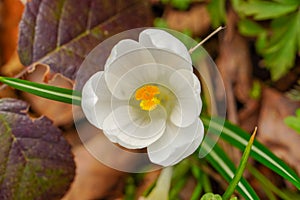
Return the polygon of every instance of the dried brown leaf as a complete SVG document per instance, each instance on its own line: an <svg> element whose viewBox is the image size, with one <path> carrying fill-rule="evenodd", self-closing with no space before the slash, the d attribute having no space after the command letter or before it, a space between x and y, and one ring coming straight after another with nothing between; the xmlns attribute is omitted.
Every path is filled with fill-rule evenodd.
<svg viewBox="0 0 300 200"><path fill-rule="evenodd" d="M209 29L211 23L209 14L204 4L199 4L201 5L196 5L192 6L190 10L186 11L182 11L171 9L173 8L168 8L165 14L165 18L169 27L172 29L179 31L183 31L188 30L192 31L193 34L198 35L204 35Z"/></svg>
<svg viewBox="0 0 300 200"><path fill-rule="evenodd" d="M72 111L72 106L64 103L51 100L39 97L35 95L24 92L21 93L25 100L30 103L32 110L36 112L38 115L42 115L46 116L53 121L54 124L58 126L71 124L73 122ZM32 69L25 74L24 78L29 81L41 83L59 87L71 89L73 88L73 82L69 79L65 77L60 74L51 74L49 66L41 64L35 64Z"/></svg>
<svg viewBox="0 0 300 200"><path fill-rule="evenodd" d="M294 102L290 100L282 94L278 92L273 89L268 88L264 88L262 94L262 106L260 114L258 128L259 126L259 133L257 137L258 139L271 149L271 151L281 158L297 170L298 174L300 174L300 165L299 167L300 160L299 147L300 139L300 135L293 130L287 127L287 126L284 122L284 118L290 115L293 115L296 109L300 107L300 102Z"/></svg>

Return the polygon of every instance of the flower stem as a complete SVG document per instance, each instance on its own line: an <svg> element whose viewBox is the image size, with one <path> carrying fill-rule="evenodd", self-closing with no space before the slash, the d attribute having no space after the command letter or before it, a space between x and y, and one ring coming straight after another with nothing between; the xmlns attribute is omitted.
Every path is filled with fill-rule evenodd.
<svg viewBox="0 0 300 200"><path fill-rule="evenodd" d="M148 197L142 199L149 200L156 200L158 199L163 200L167 200L171 182L173 168L171 167L167 167L163 169L158 179L155 187L149 195Z"/></svg>

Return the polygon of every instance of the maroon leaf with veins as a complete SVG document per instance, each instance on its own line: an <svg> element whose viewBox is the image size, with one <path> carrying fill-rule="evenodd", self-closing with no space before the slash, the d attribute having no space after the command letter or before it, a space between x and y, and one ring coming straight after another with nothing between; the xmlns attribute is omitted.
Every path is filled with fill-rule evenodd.
<svg viewBox="0 0 300 200"><path fill-rule="evenodd" d="M149 5L148 0L32 0L27 3L25 9L20 25L20 31L18 49L20 58L23 64L27 66L35 62L41 62L50 65L52 71L60 73L74 80L78 69L80 65L88 53L98 44L110 36L123 31L134 28L151 25L151 11Z"/></svg>
<svg viewBox="0 0 300 200"><path fill-rule="evenodd" d="M0 200L15 199L59 199L68 189L74 177L75 171L75 166L70 146L62 136L60 130L52 125L51 121L44 117L37 119L32 119L26 114L28 107L26 103L20 100L12 99L1 99L0 102Z"/></svg>

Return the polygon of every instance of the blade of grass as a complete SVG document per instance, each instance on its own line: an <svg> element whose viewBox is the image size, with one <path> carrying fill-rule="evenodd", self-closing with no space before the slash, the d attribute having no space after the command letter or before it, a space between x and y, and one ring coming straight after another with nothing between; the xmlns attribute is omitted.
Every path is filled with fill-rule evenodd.
<svg viewBox="0 0 300 200"><path fill-rule="evenodd" d="M261 184L262 184L277 195L282 199L287 200L291 199L283 192L278 188L267 178L261 173L253 167L252 166L248 166L247 168L252 175L258 180L259 180Z"/></svg>
<svg viewBox="0 0 300 200"><path fill-rule="evenodd" d="M199 167L197 165L193 164L191 167L191 171L197 182L197 184L192 194L191 199L192 200L198 200L200 197L201 193L203 189L203 184L202 179L203 173Z"/></svg>
<svg viewBox="0 0 300 200"><path fill-rule="evenodd" d="M188 160L187 159L177 164L179 165L174 166L172 178L171 182L172 186L169 193L169 199L176 199L181 190L185 185L187 181L188 175L188 173L190 169L190 164Z"/></svg>
<svg viewBox="0 0 300 200"><path fill-rule="evenodd" d="M124 200L131 200L135 198L136 186L135 188L134 180L132 176L131 176L127 178L126 182L125 191L125 195Z"/></svg>
<svg viewBox="0 0 300 200"><path fill-rule="evenodd" d="M193 200L198 200L200 197L200 195L202 191L202 186L201 182L198 182L194 190L190 199Z"/></svg>
<svg viewBox="0 0 300 200"><path fill-rule="evenodd" d="M78 91L71 90L69 89L52 86L49 85L32 82L15 78L4 77L0 77L0 82L1 82L12 87L16 89L36 95L45 98L53 100L76 105L81 105L81 93Z"/></svg>
<svg viewBox="0 0 300 200"><path fill-rule="evenodd" d="M169 199L177 199L179 195L180 192L186 184L188 179L187 177L182 177L181 179L176 182L176 184L172 185L172 189L171 187L169 194Z"/></svg>
<svg viewBox="0 0 300 200"><path fill-rule="evenodd" d="M267 148L255 139L250 156L259 162L272 170L290 182L300 190L300 179L294 171L289 167L280 159L276 156ZM201 118L206 128L210 125L210 131L217 134L222 130L221 138L243 151L245 148L251 136L240 128L226 121L223 127L223 121L224 120L220 119L220 123L218 123L219 118L211 118L206 116L202 116Z"/></svg>
<svg viewBox="0 0 300 200"><path fill-rule="evenodd" d="M250 157L251 148L255 138L257 130L257 127L256 127L246 147L242 157L239 165L232 180L229 185L222 197L225 200L230 198L234 191L237 185L242 177L248 161L249 155Z"/></svg>
<svg viewBox="0 0 300 200"><path fill-rule="evenodd" d="M234 176L234 172L236 171L235 167L233 163L228 157L224 151L220 148L218 144L216 144L212 150L205 158L219 173L226 181L230 182ZM246 180L242 177L236 188L239 193L246 199L253 200L259 200L259 198L253 189ZM201 148L208 148L210 147L206 143L202 143Z"/></svg>
<svg viewBox="0 0 300 200"><path fill-rule="evenodd" d="M201 177L203 185L204 192L207 193L212 192L212 187L211 182L209 178L208 174L204 173L202 177Z"/></svg>

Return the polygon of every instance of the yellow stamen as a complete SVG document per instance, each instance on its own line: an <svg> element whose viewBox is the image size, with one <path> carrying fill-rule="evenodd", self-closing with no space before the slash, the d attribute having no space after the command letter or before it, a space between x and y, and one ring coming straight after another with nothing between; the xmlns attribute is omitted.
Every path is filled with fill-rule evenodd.
<svg viewBox="0 0 300 200"><path fill-rule="evenodd" d="M160 102L160 101L155 95L161 94L160 93L160 91L158 87L153 85L145 85L137 90L135 94L135 96L136 100L141 101L140 103L140 107L144 110L150 111L151 110L155 109Z"/></svg>

